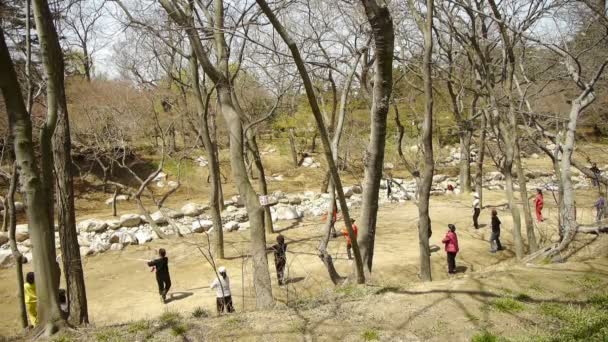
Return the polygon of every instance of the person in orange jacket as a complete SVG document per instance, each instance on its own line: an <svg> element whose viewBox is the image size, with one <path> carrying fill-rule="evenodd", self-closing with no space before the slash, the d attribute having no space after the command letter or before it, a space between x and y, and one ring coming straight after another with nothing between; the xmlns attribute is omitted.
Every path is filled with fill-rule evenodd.
<svg viewBox="0 0 608 342"><path fill-rule="evenodd" d="M352 259L351 251L352 247L350 236L349 236L347 228L346 227L342 230L342 234L345 236L347 244L346 246L348 258L349 260ZM358 228L355 224L355 220L351 218L351 225L354 233L354 237L357 238Z"/></svg>

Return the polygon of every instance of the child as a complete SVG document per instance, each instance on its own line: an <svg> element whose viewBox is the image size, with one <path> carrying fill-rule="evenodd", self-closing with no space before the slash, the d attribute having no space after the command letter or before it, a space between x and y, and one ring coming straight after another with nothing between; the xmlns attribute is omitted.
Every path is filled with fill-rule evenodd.
<svg viewBox="0 0 608 342"><path fill-rule="evenodd" d="M503 248L499 239L500 235L500 228L501 222L498 217L497 215L497 211L496 210L492 210L492 216L491 223L492 233L490 239L491 247L490 252L495 254L497 250L503 250Z"/></svg>
<svg viewBox="0 0 608 342"><path fill-rule="evenodd" d="M459 250L458 244L458 240L457 236L455 232L456 228L452 223L448 225L449 230L446 234L445 238L441 241L445 244L445 251L447 252L448 272L450 274L456 274L456 268L455 259L457 254Z"/></svg>
<svg viewBox="0 0 608 342"><path fill-rule="evenodd" d="M158 250L159 258L151 261L146 264L151 267L152 267L152 271L156 271L156 278L161 299L161 303L166 303L166 296L171 286L171 283L168 265L168 260L165 249L162 248Z"/></svg>
<svg viewBox="0 0 608 342"><path fill-rule="evenodd" d="M29 271L26 275L26 281L24 285L25 304L28 317L32 326L36 327L38 322L37 311L37 299L35 281L34 273Z"/></svg>
<svg viewBox="0 0 608 342"><path fill-rule="evenodd" d="M345 227L342 231L342 232L346 239L347 244L346 246L348 258L350 260L352 259L351 250L352 249L351 240L350 236L349 236L347 228ZM358 230L357 226L354 224L355 220L351 218L351 224L354 234L355 239L357 238Z"/></svg>
<svg viewBox="0 0 608 342"><path fill-rule="evenodd" d="M234 312L234 309L231 297L230 285L228 277L224 266L218 268L219 275L213 282L209 287L216 290L216 303L217 307L218 315L222 313L224 310L228 313Z"/></svg>
<svg viewBox="0 0 608 342"><path fill-rule="evenodd" d="M284 241L283 235L279 234L276 239L277 243L270 248L274 254L275 264L279 286L284 284L284 269L286 265L286 255L287 245Z"/></svg>
<svg viewBox="0 0 608 342"><path fill-rule="evenodd" d="M536 212L537 221L539 222L543 222L544 220L543 216L542 215L542 211L544 203L544 198L541 189L537 189L537 193L534 201Z"/></svg>
<svg viewBox="0 0 608 342"><path fill-rule="evenodd" d="M474 197L473 204L473 219L474 227L475 229L479 229L478 219L480 215L480 210L481 210L480 206L480 202L478 193L474 193L473 196Z"/></svg>

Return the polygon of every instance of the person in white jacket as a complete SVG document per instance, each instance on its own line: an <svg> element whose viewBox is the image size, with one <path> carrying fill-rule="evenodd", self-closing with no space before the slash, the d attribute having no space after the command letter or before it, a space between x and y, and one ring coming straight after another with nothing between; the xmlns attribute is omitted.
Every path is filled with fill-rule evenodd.
<svg viewBox="0 0 608 342"><path fill-rule="evenodd" d="M480 201L478 193L474 193L473 196L473 220L474 228L477 229L479 228L478 217L479 219L481 209L480 205Z"/></svg>
<svg viewBox="0 0 608 342"><path fill-rule="evenodd" d="M216 290L216 301L218 314L221 314L224 310L228 313L234 312L234 309L231 297L230 285L229 278L227 275L225 267L218 267L218 272L219 276L214 280L210 286L210 288Z"/></svg>

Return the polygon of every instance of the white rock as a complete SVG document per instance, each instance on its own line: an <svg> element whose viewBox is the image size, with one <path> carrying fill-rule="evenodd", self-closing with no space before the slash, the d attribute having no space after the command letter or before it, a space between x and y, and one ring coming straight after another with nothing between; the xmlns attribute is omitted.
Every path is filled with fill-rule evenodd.
<svg viewBox="0 0 608 342"><path fill-rule="evenodd" d="M539 159L539 155L536 153L534 153L530 155L530 158L533 159Z"/></svg>
<svg viewBox="0 0 608 342"><path fill-rule="evenodd" d="M111 243L110 250L115 251L119 251L123 249L124 247L124 245L120 243L113 243L112 245Z"/></svg>
<svg viewBox="0 0 608 342"><path fill-rule="evenodd" d="M178 230L181 235L187 235L192 233L192 230L191 230L187 227L183 225L178 225Z"/></svg>
<svg viewBox="0 0 608 342"><path fill-rule="evenodd" d="M92 255L94 253L87 247L81 246L80 249L80 253L81 257Z"/></svg>
<svg viewBox="0 0 608 342"><path fill-rule="evenodd" d="M139 215L135 214L125 214L120 216L120 223L121 227L135 227L141 224L141 218Z"/></svg>
<svg viewBox="0 0 608 342"><path fill-rule="evenodd" d="M183 217L184 215L181 211L173 210L174 209L163 208L162 210L164 214L168 217L172 219L178 219Z"/></svg>
<svg viewBox="0 0 608 342"><path fill-rule="evenodd" d="M0 267L6 268L11 266L15 264L15 260L11 251L7 249L8 250L0 250Z"/></svg>
<svg viewBox="0 0 608 342"><path fill-rule="evenodd" d="M136 233L135 234L135 238L137 239L138 243L139 244L143 244L147 242L149 242L153 240L153 236L151 232L141 230Z"/></svg>
<svg viewBox="0 0 608 342"><path fill-rule="evenodd" d="M352 189L353 188L348 187L343 189L344 192L344 196L347 198L349 198L353 196L354 192Z"/></svg>
<svg viewBox="0 0 608 342"><path fill-rule="evenodd" d="M164 185L166 185L164 181L158 181L157 183L156 181L156 185L158 188L162 188L166 186Z"/></svg>
<svg viewBox="0 0 608 342"><path fill-rule="evenodd" d="M208 164L208 162L205 157L201 156L200 156L195 159L195 160L199 165L201 167L206 167Z"/></svg>
<svg viewBox="0 0 608 342"><path fill-rule="evenodd" d="M29 235L29 231L28 226L27 224L20 224L16 225L16 233L24 233Z"/></svg>
<svg viewBox="0 0 608 342"><path fill-rule="evenodd" d="M490 172L486 173L485 178L489 180L504 180L504 176L501 172L495 171L494 172Z"/></svg>
<svg viewBox="0 0 608 342"><path fill-rule="evenodd" d="M313 158L311 157L305 157L302 162L301 165L301 166L306 167L311 167L315 162Z"/></svg>
<svg viewBox="0 0 608 342"><path fill-rule="evenodd" d="M179 183L175 181L168 181L167 184L167 186L171 188L175 188L179 186Z"/></svg>
<svg viewBox="0 0 608 342"><path fill-rule="evenodd" d="M197 233L201 233L209 230L209 229L213 227L213 222L210 220L197 220L193 222L192 223L192 232Z"/></svg>
<svg viewBox="0 0 608 342"><path fill-rule="evenodd" d="M120 228L121 226L121 224L119 220L114 219L114 220L105 221L109 229L114 230L116 230Z"/></svg>
<svg viewBox="0 0 608 342"><path fill-rule="evenodd" d="M135 235L135 234L128 232L123 232L120 237L119 242L120 243L124 245L137 245L139 242Z"/></svg>
<svg viewBox="0 0 608 342"><path fill-rule="evenodd" d="M127 195L119 195L116 197L116 201L118 202L127 201L129 200L129 196ZM111 197L105 201L106 205L112 205L114 199Z"/></svg>
<svg viewBox="0 0 608 342"><path fill-rule="evenodd" d="M390 170L394 169L394 164L389 162L384 164L384 169L386 170Z"/></svg>
<svg viewBox="0 0 608 342"><path fill-rule="evenodd" d="M447 175L443 175L439 174L440 175L434 175L433 178L433 183L440 183L446 180L447 180L448 176Z"/></svg>
<svg viewBox="0 0 608 342"><path fill-rule="evenodd" d="M17 202L14 202L14 207L16 212L19 213L25 211L25 207L24 203L15 201Z"/></svg>
<svg viewBox="0 0 608 342"><path fill-rule="evenodd" d="M152 179L153 182L165 181L167 178L167 174L163 172L159 172L157 176Z"/></svg>
<svg viewBox="0 0 608 342"><path fill-rule="evenodd" d="M169 223L161 211L156 211L150 215L152 219L154 222L155 223L161 225Z"/></svg>
<svg viewBox="0 0 608 342"><path fill-rule="evenodd" d="M84 247L89 247L91 244L91 242L86 236L80 235L79 234L77 238L79 246Z"/></svg>
<svg viewBox="0 0 608 342"><path fill-rule="evenodd" d="M188 203L181 208L181 212L186 216L193 217L198 216L202 214L205 208L204 206L199 205L195 203Z"/></svg>
<svg viewBox="0 0 608 342"><path fill-rule="evenodd" d="M249 229L250 227L250 222L248 221L244 222L239 224L239 229L237 230L242 231Z"/></svg>
<svg viewBox="0 0 608 342"><path fill-rule="evenodd" d="M79 232L90 232L101 233L105 231L108 227L107 223L101 220L95 219L89 219L82 221L77 224L77 228Z"/></svg>
<svg viewBox="0 0 608 342"><path fill-rule="evenodd" d="M239 223L235 221L230 221L224 224L224 230L230 232L238 229L239 227Z"/></svg>
<svg viewBox="0 0 608 342"><path fill-rule="evenodd" d="M291 220L298 219L302 217L301 213L298 212L295 207L289 206L281 206L276 208L276 215L278 220Z"/></svg>
<svg viewBox="0 0 608 342"><path fill-rule="evenodd" d="M352 190L354 194L362 194L362 187L358 185L355 185L351 187L351 191Z"/></svg>
<svg viewBox="0 0 608 342"><path fill-rule="evenodd" d="M99 239L92 242L89 248L94 254L103 253L109 249L110 248L110 244Z"/></svg>

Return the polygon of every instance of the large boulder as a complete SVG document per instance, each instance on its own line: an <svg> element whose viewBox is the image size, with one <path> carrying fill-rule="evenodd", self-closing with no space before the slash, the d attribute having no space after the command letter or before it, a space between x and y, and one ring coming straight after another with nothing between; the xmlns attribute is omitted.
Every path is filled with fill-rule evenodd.
<svg viewBox="0 0 608 342"><path fill-rule="evenodd" d="M93 254L96 254L103 253L109 249L111 245L107 242L103 241L100 239L96 239L91 243L90 247L89 247Z"/></svg>
<svg viewBox="0 0 608 342"><path fill-rule="evenodd" d="M4 245L4 244L8 243L9 239L6 233L0 233L0 246Z"/></svg>
<svg viewBox="0 0 608 342"><path fill-rule="evenodd" d="M166 208L167 209L162 209L163 213L168 217L172 219L178 219L184 217L184 214L180 211L175 210Z"/></svg>
<svg viewBox="0 0 608 342"><path fill-rule="evenodd" d="M209 230L213 226L213 222L209 220L197 220L193 222L192 223L192 232L197 233L202 233Z"/></svg>
<svg viewBox="0 0 608 342"><path fill-rule="evenodd" d="M297 208L290 206L281 206L276 208L276 216L278 220L291 220L298 219L302 217L302 214L295 209Z"/></svg>
<svg viewBox="0 0 608 342"><path fill-rule="evenodd" d="M433 176L433 183L439 183L443 182L448 179L448 176L446 175L438 174Z"/></svg>
<svg viewBox="0 0 608 342"><path fill-rule="evenodd" d="M153 236L151 232L143 230L141 230L136 233L135 232L135 236L136 240L137 238L138 244L143 244L147 242L149 242L153 240Z"/></svg>
<svg viewBox="0 0 608 342"><path fill-rule="evenodd" d="M0 267L4 268L9 267L13 265L15 261L15 259L11 251L9 250L0 250Z"/></svg>
<svg viewBox="0 0 608 342"><path fill-rule="evenodd" d="M123 249L124 247L124 245L120 243L114 243L110 245L110 250L115 251L119 251Z"/></svg>
<svg viewBox="0 0 608 342"><path fill-rule="evenodd" d="M115 219L113 220L106 221L106 223L109 229L113 230L117 230L117 229L121 228L121 222L118 220Z"/></svg>
<svg viewBox="0 0 608 342"><path fill-rule="evenodd" d="M125 214L120 216L120 223L121 227L135 227L141 224L141 218L139 215L135 214Z"/></svg>
<svg viewBox="0 0 608 342"><path fill-rule="evenodd" d="M204 206L194 203L188 203L181 208L181 211L185 216L194 217L201 215L206 208Z"/></svg>
<svg viewBox="0 0 608 342"><path fill-rule="evenodd" d="M88 219L78 223L77 226L78 231L83 232L90 232L101 233L107 230L108 226L106 222L96 219Z"/></svg>

